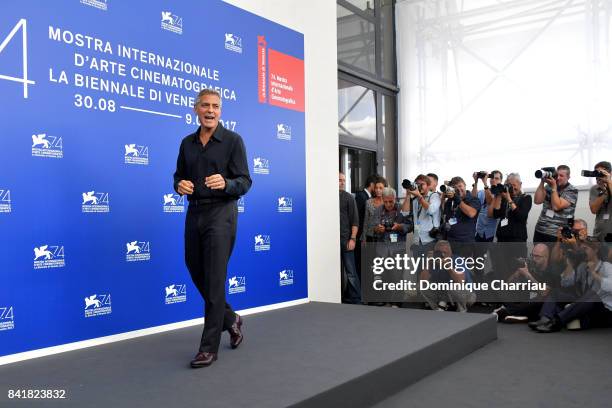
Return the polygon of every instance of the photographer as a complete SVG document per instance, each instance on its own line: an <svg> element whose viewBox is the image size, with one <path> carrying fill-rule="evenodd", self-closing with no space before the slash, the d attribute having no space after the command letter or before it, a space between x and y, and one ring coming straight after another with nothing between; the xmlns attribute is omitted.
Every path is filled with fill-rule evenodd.
<svg viewBox="0 0 612 408"><path fill-rule="evenodd" d="M601 259L602 252L601 248L602 244L594 237L589 237L588 239L579 243L579 249L585 254L585 260L577 266L568 260L566 268L562 275L561 286L565 288L573 288L576 297L568 304L563 297L556 293L552 294L542 308L540 314L542 319L529 326L539 332L546 333L559 331L569 323L576 320L579 324L577 328L602 327L612 327L612 264Z"/></svg>
<svg viewBox="0 0 612 408"><path fill-rule="evenodd" d="M439 194L430 190L431 179L428 176L422 175L417 176L413 185L408 185L406 192L406 197L403 204L402 210L406 212L412 212L414 223L414 235L413 256L419 256L432 249L440 226L440 212L441 200Z"/></svg>
<svg viewBox="0 0 612 408"><path fill-rule="evenodd" d="M480 202L467 191L465 183L462 178L457 176L452 178L444 193L444 228L446 232L447 240L452 243L473 243L475 240L475 234L477 215L480 209ZM471 245L458 245L454 247L456 253L465 256L472 256L472 249Z"/></svg>
<svg viewBox="0 0 612 408"><path fill-rule="evenodd" d="M394 189L387 187L383 189L382 195L383 205L377 208L373 217L377 221L377 225L373 228L374 234L375 242L401 242L406 240L406 235L412 231L413 227L412 223L408 217L403 215L399 206L396 202L396 194Z"/></svg>
<svg viewBox="0 0 612 408"><path fill-rule="evenodd" d="M580 242L585 241L588 235L588 226L585 220L579 219L571 219L566 226L558 228L557 232L556 241L552 249L552 253L551 258L553 263L560 264L564 263L569 250L571 252L577 250L578 244Z"/></svg>
<svg viewBox="0 0 612 408"><path fill-rule="evenodd" d="M495 189L494 198L492 204L487 207L488 217L494 217L499 223L496 234L498 244L492 247L492 260L494 270L498 278L503 279L507 277L512 271L508 269L508 259L525 258L527 253L527 248L525 244L518 244L527 242L527 225L528 215L532 205L532 200L531 196L522 192L522 182L518 173L512 173L507 176L506 183L501 190ZM508 242L516 244L499 244Z"/></svg>
<svg viewBox="0 0 612 408"><path fill-rule="evenodd" d="M534 231L533 242L555 242L557 239L556 234L558 228L566 224L568 219L573 218L575 210L578 195L578 191L574 186L569 183L570 173L570 168L565 165L561 165L547 178L546 174L542 175L540 183L534 195L534 204L544 204Z"/></svg>
<svg viewBox="0 0 612 408"><path fill-rule="evenodd" d="M520 258L514 260L515 267L510 266L515 271L505 280L508 282L525 282L529 280L533 282L542 282L546 283L546 290L543 292L533 293L530 298L522 302L517 302L505 303L499 308L494 311L497 317L498 322L507 323L523 323L529 321L538 320L539 313L545 298L552 289L560 287L560 271L554 268L550 260L549 248L546 244L540 243L535 245L531 253L531 257L527 260Z"/></svg>
<svg viewBox="0 0 612 408"><path fill-rule="evenodd" d="M595 165L595 171L601 173L597 178L597 184L590 188L590 194L589 205L592 213L596 215L595 223L594 236L598 238L601 242L604 242L606 235L612 233L612 190L611 163L607 161L601 161Z"/></svg>
<svg viewBox="0 0 612 408"><path fill-rule="evenodd" d="M484 171L473 173L474 182L471 195L479 199L481 206L478 215L476 226L476 234L475 238L476 242L492 242L495 236L497 225L497 220L491 215L489 215L488 209L493 201L494 195L491 191L497 191L496 188L502 185L502 173L498 170L493 170L490 174ZM483 184L483 190L478 190L478 182L480 179ZM491 187L488 186L488 179L491 179Z"/></svg>
<svg viewBox="0 0 612 408"><path fill-rule="evenodd" d="M451 245L448 241L440 240L435 245L433 251L428 251L427 258L432 261L427 263L421 274L420 279L432 282L443 283L451 281L459 283L464 282L472 282L471 271L466 267L452 267L449 265L465 265L456 261L459 257L453 255ZM458 312L466 312L468 307L472 305L475 301L476 297L475 293L465 290L424 290L420 293L425 299L432 310L446 310L447 302L451 302L456 304Z"/></svg>

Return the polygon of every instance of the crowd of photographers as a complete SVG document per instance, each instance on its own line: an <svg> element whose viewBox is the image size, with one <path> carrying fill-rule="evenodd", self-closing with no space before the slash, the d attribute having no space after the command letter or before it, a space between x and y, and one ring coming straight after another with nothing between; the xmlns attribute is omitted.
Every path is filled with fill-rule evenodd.
<svg viewBox="0 0 612 408"><path fill-rule="evenodd" d="M529 292L528 296L517 299L480 302L475 293L463 291L423 291L419 294L425 305L432 309L465 311L477 301L486 306L496 305L494 312L499 322L510 323L524 322L536 331L545 333L562 330L612 325L612 212L612 183L610 162L603 161L596 164L593 171L583 170L582 176L596 178L596 183L589 191L589 208L595 216L593 234L589 237L587 221L574 217L579 190L570 183L570 167L563 165L536 170L535 176L541 180L533 196L523 192L519 173L510 173L504 178L499 170L473 172L471 189L459 175L438 186L438 176L432 173L419 175L413 180L403 180L404 198L401 202L382 176L372 175L366 181L365 188L353 196L344 190L344 175L340 174L341 253L346 279L343 302L360 303L361 252L367 243L378 242L394 243L403 241L413 257L423 256L445 258L486 257L490 262L487 270L466 270L460 273L452 268L441 270L419 269L418 278L432 281L481 282L499 279L509 282L534 282L542 284L543 289ZM529 251L527 225L529 213L533 204L542 206L533 234L533 248ZM413 241L405 242L411 232Z"/></svg>

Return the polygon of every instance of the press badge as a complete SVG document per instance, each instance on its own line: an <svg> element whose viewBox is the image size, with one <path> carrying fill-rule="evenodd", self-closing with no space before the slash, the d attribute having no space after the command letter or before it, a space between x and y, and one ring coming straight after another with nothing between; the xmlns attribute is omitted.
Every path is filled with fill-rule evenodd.
<svg viewBox="0 0 612 408"><path fill-rule="evenodd" d="M391 233L390 236L390 241L393 243L397 243L398 241L398 234L394 233Z"/></svg>
<svg viewBox="0 0 612 408"><path fill-rule="evenodd" d="M508 218L505 218L501 220L500 225L502 227L504 227L508 225Z"/></svg>
<svg viewBox="0 0 612 408"><path fill-rule="evenodd" d="M554 218L555 214L555 212L551 209L550 209L546 211L545 215L550 218Z"/></svg>
<svg viewBox="0 0 612 408"><path fill-rule="evenodd" d="M448 222L451 226L457 224L457 220L454 216L453 218L450 218Z"/></svg>

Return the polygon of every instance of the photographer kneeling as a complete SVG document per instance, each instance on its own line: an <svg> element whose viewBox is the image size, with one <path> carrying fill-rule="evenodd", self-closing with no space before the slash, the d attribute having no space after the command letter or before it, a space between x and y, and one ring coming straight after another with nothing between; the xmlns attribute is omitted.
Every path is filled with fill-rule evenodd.
<svg viewBox="0 0 612 408"><path fill-rule="evenodd" d="M435 243L434 251L428 251L425 266L422 271L420 279L430 282L441 283L455 282L458 283L472 283L472 278L470 269L465 266L465 262L458 262L459 257L453 255L451 244L447 241L441 240ZM476 294L467 290L422 290L421 294L425 299L432 310L445 310L449 301L457 305L457 312L466 312L468 307L472 305L476 299Z"/></svg>

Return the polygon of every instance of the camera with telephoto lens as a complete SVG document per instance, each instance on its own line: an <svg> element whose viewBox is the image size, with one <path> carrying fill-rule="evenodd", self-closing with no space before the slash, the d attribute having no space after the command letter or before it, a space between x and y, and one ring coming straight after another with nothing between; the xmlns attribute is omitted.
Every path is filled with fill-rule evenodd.
<svg viewBox="0 0 612 408"><path fill-rule="evenodd" d="M491 187L490 190L493 195L500 195L498 194L509 192L507 193L513 194L513 189L512 185L508 184L498 184Z"/></svg>
<svg viewBox="0 0 612 408"><path fill-rule="evenodd" d="M604 174L601 172L597 170L592 170L594 171L588 170L582 170L581 175L584 177L604 177Z"/></svg>
<svg viewBox="0 0 612 408"><path fill-rule="evenodd" d="M415 184L413 184L410 180L406 179L405 178L402 182L402 187L407 190L413 191L417 188Z"/></svg>
<svg viewBox="0 0 612 408"><path fill-rule="evenodd" d="M556 178L557 176L557 172L555 167L543 167L539 170L535 171L535 177L540 179L545 178Z"/></svg>
<svg viewBox="0 0 612 408"><path fill-rule="evenodd" d="M456 189L448 184L450 182L446 181L445 182L444 184L440 186L440 191L445 194L454 194Z"/></svg>

